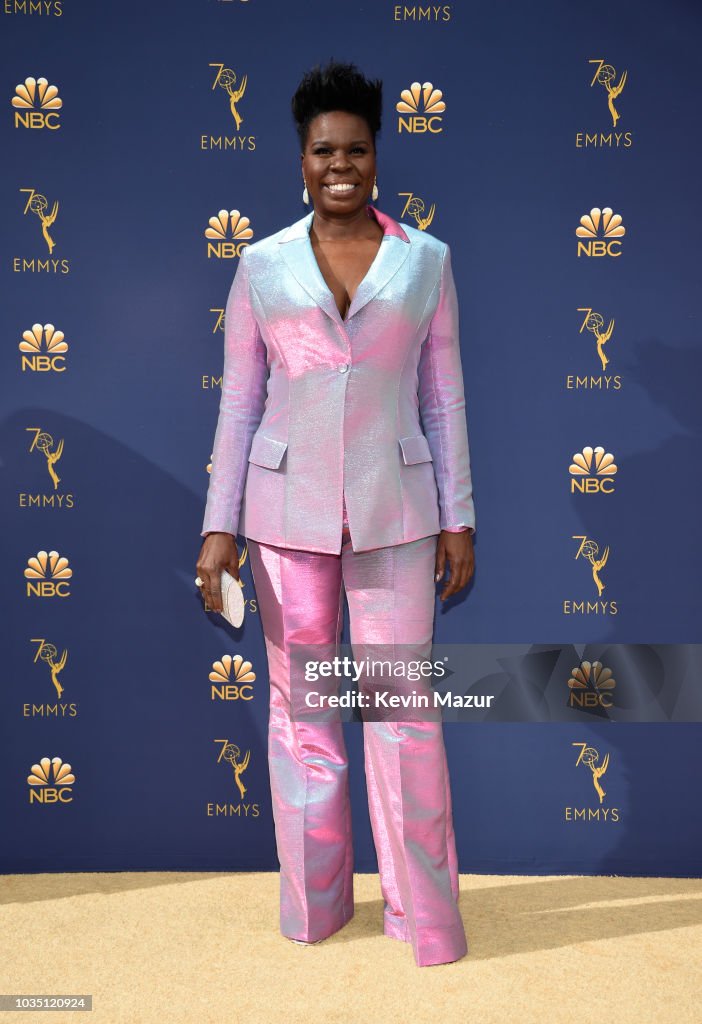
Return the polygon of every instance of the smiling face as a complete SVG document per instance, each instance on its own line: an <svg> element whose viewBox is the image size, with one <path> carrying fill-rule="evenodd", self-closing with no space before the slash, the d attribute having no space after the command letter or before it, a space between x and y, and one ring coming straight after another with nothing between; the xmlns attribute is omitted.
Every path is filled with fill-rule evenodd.
<svg viewBox="0 0 702 1024"><path fill-rule="evenodd" d="M351 215L365 207L369 200L376 173L376 155L372 136L366 120L361 116L343 111L333 111L318 115L310 124L305 149L302 155L302 171L315 212L333 216L337 214ZM347 187L333 188L334 184Z"/></svg>

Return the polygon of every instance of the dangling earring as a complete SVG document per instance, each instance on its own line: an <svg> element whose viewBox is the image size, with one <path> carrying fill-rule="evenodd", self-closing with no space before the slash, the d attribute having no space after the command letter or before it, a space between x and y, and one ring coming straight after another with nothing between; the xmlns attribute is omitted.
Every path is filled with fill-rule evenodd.
<svg viewBox="0 0 702 1024"><path fill-rule="evenodd" d="M309 195L308 191L304 177L303 178L304 185L303 196L303 202L307 205L309 205Z"/></svg>
<svg viewBox="0 0 702 1024"><path fill-rule="evenodd" d="M372 200L375 201L378 199L379 193L377 186L377 176L374 181L372 192Z"/></svg>

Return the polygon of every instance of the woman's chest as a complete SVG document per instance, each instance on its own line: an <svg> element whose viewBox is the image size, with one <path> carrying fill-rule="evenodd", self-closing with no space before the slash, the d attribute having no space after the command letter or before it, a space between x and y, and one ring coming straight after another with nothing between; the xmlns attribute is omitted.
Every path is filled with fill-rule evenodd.
<svg viewBox="0 0 702 1024"><path fill-rule="evenodd" d="M386 239L363 278L356 284L368 261L352 261L350 288L344 283L345 265L338 270L350 300L347 315L342 317L332 289L325 279L309 244L296 247L280 245L275 253L258 253L250 266L250 290L254 313L271 358L276 351L283 361L301 353L313 363L329 359L329 349L349 351L349 346L358 354L368 349L389 348L398 352L424 338L437 303L440 261L417 258L398 245L390 247Z"/></svg>
<svg viewBox="0 0 702 1024"><path fill-rule="evenodd" d="M381 239L364 239L351 245L333 242L323 243L312 241L312 249L324 282L333 296L341 317L345 318L358 288L370 271L376 259L380 246Z"/></svg>

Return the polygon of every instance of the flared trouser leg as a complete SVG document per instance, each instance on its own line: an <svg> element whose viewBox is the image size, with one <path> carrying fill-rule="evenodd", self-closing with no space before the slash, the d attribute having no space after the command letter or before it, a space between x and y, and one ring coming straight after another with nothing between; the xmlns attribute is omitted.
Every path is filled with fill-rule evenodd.
<svg viewBox="0 0 702 1024"><path fill-rule="evenodd" d="M312 942L332 934L353 917L353 859L347 757L341 721L307 721L291 719L292 648L296 644L320 645L318 657L335 656L343 619L343 585L349 603L351 642L355 659L395 646L400 658L410 649L430 658L435 599L433 575L437 536L366 552L353 552L346 530L340 556L286 549L248 540L251 566L265 638L271 687L268 754L277 849L280 862L280 924L283 935ZM458 906L458 874L449 780L440 716L428 719L370 721L363 722L366 775L370 813L384 903L384 934L410 942L418 966L453 962L467 953L466 937Z"/></svg>
<svg viewBox="0 0 702 1024"><path fill-rule="evenodd" d="M467 940L458 905L459 882L448 768L439 712L414 710L412 720L396 721L402 712L397 710L385 713L388 720L375 720L372 711L364 723L365 765L370 815L378 861L384 905L384 934L410 942L418 967L459 960L467 951ZM433 535L405 544L358 553L344 552L342 556L344 585L349 606L351 641L355 660L390 658L394 666L430 657L435 603L434 571L437 536ZM400 676L392 680L391 693L432 693L426 682ZM384 689L375 678L369 692Z"/></svg>
<svg viewBox="0 0 702 1024"><path fill-rule="evenodd" d="M291 719L291 680L294 645L320 645L317 656L328 646L327 657L334 657L342 623L341 565L339 556L286 549L248 540L253 579L264 632L270 679L270 711L268 735L268 757L277 851L280 864L280 928L283 935L310 942L327 937L345 925L353 915L353 853L348 778L348 761L341 720L322 722Z"/></svg>

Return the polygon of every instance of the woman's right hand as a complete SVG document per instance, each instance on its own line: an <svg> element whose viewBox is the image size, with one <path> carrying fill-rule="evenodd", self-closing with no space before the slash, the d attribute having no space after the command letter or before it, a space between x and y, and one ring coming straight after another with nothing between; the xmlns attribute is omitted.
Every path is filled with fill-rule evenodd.
<svg viewBox="0 0 702 1024"><path fill-rule="evenodd" d="M223 608L221 589L221 573L225 569L237 580L239 580L239 556L235 538L231 533L219 532L212 532L205 537L196 564L197 574L203 582L201 589L203 599L212 611L222 612Z"/></svg>

